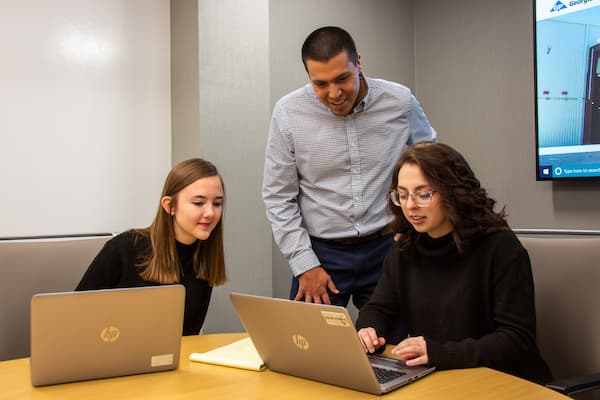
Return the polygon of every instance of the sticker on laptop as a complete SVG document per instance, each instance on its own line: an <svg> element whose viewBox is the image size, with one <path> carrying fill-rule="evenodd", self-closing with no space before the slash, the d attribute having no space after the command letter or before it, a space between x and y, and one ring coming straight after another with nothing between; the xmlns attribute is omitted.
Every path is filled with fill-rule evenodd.
<svg viewBox="0 0 600 400"><path fill-rule="evenodd" d="M351 324L346 315L343 313L328 311L320 311L323 317L328 325L344 327L351 327Z"/></svg>
<svg viewBox="0 0 600 400"><path fill-rule="evenodd" d="M166 354L162 355L156 355L151 357L151 367L159 367L163 366L172 365L174 362L174 355L172 354Z"/></svg>

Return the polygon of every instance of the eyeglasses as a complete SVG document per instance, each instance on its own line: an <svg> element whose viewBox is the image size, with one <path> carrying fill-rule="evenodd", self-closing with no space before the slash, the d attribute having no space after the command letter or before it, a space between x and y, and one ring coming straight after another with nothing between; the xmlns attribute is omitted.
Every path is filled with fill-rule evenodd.
<svg viewBox="0 0 600 400"><path fill-rule="evenodd" d="M431 203L432 197L435 192L434 190L420 191L416 191L412 193L400 192L394 190L389 193L390 199L395 206L401 207L406 206L409 196L413 201L417 207L428 207Z"/></svg>

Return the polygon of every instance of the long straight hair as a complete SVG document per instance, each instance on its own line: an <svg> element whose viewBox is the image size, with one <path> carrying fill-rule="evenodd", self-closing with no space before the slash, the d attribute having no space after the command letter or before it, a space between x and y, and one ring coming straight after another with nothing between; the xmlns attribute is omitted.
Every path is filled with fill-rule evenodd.
<svg viewBox="0 0 600 400"><path fill-rule="evenodd" d="M141 269L140 276L145 280L165 284L179 283L182 269L177 251L173 217L163 208L160 200L154 220L148 228L135 230L140 234L150 238L151 246L151 253L142 259L136 266ZM197 278L207 280L210 286L222 285L227 281L225 266L223 239L223 214L208 238L203 241L197 240L193 256L193 267ZM198 158L184 160L172 168L166 179L162 190L161 199L166 196L171 196L171 207L176 207L179 192L186 187L199 179L215 176L219 177L224 193L225 189L223 181L214 165L208 161Z"/></svg>

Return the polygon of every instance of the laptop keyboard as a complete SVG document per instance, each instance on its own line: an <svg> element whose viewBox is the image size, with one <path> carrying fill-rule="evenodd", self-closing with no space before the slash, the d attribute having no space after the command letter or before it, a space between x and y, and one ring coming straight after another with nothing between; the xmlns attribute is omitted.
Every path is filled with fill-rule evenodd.
<svg viewBox="0 0 600 400"><path fill-rule="evenodd" d="M378 380L380 384L384 384L393 380L406 374L406 373L399 371L393 370L377 367L373 367L373 369Z"/></svg>

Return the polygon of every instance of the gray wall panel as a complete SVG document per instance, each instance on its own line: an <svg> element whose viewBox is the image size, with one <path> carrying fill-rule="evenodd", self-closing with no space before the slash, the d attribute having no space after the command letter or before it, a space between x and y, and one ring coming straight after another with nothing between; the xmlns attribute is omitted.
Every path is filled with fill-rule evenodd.
<svg viewBox="0 0 600 400"><path fill-rule="evenodd" d="M479 178L501 205L507 205L511 226L519 228L597 229L600 221L600 182L535 182L534 94L533 67L533 14L531 2L508 0L499 7L497 2L490 0L462 0L451 2L437 0L415 3L416 67L417 94L432 123L440 135L440 139L459 149L470 162Z"/></svg>

